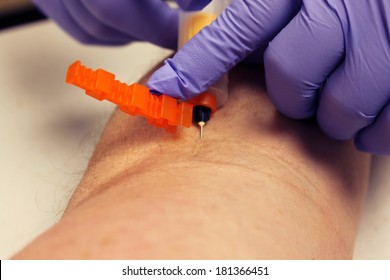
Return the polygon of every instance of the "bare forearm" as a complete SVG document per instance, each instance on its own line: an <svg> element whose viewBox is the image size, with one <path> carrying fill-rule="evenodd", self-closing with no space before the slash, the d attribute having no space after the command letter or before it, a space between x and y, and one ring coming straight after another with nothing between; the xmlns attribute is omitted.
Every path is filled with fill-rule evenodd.
<svg viewBox="0 0 390 280"><path fill-rule="evenodd" d="M114 113L105 131L82 181L68 206L67 213L58 225L40 237L15 258L248 258L351 258L358 218L367 185L369 157L356 151L351 143L333 141L323 136L313 124L290 121L276 113L265 94L263 85L259 79L262 74L252 69L239 69L231 75L230 99L223 109L217 112L206 128L205 138L200 141L196 127L181 130L175 135L170 135L158 129L147 126L142 119L129 117L119 112Z"/></svg>

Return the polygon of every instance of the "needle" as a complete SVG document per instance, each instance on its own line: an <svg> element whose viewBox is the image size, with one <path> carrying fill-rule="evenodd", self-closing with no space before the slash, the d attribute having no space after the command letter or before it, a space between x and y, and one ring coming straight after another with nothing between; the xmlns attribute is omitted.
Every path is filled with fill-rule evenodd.
<svg viewBox="0 0 390 280"><path fill-rule="evenodd" d="M200 139L204 138L203 137L203 135L204 127L206 123L204 121L200 121L201 122L198 122L199 127L200 125Z"/></svg>
<svg viewBox="0 0 390 280"><path fill-rule="evenodd" d="M211 114L211 109L207 107L199 105L194 107L193 116L193 121L198 124L198 125L200 128L200 139L203 139L204 127L209 120L210 120Z"/></svg>

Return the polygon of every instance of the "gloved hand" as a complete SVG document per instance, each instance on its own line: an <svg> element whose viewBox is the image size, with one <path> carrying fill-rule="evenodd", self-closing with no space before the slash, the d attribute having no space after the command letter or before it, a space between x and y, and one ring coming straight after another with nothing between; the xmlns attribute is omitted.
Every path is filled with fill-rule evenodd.
<svg viewBox="0 0 390 280"><path fill-rule="evenodd" d="M317 115L318 123L324 132L335 139L355 139L356 146L361 150L373 153L390 155L390 0L304 0L301 10L285 28L301 1L270 1L262 0L250 1L240 0L232 3L225 13L190 42L151 77L147 85L157 91L169 93L174 96L186 99L206 90L210 86L225 72L261 44L266 43L277 33L282 30L272 41L266 51L264 58L268 93L279 111L292 118L301 119Z"/></svg>
<svg viewBox="0 0 390 280"><path fill-rule="evenodd" d="M164 66L156 71L150 78L147 84L153 91L167 94L180 99L189 99L205 91L236 64L258 49L264 49L272 38L288 23L299 10L302 4L302 0L234 0L213 23L206 27L180 49L172 59L166 60ZM199 9L206 5L211 0L177 0L180 7L188 10Z"/></svg>
<svg viewBox="0 0 390 280"><path fill-rule="evenodd" d="M169 7L165 1L161 0L32 0L43 12L55 21L66 31L71 35L83 43L96 44L118 45L123 44L138 40L150 42L160 46L173 49L177 49L178 21L178 11Z"/></svg>
<svg viewBox="0 0 390 280"><path fill-rule="evenodd" d="M290 117L300 119L316 115L321 129L330 136L336 139L355 139L355 144L360 150L380 154L390 154L390 0L337 0L319 1L305 0L301 11L293 20L272 42L265 55L267 89L278 110Z"/></svg>

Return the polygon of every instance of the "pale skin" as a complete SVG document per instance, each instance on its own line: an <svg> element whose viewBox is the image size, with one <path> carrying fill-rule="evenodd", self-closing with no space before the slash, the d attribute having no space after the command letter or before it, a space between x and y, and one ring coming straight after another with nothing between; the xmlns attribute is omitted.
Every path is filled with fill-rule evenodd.
<svg viewBox="0 0 390 280"><path fill-rule="evenodd" d="M174 135L150 126L140 117L134 118L116 110L107 125L83 178L70 201L64 216L58 223L13 257L17 259L303 259L348 259L352 257L355 237L368 183L370 156L357 151L352 142L338 142L324 136L313 121L291 121L277 113L266 95L262 71L257 68L241 67L230 73L229 102L215 114L205 128L204 138L200 140L198 127L182 128Z"/></svg>

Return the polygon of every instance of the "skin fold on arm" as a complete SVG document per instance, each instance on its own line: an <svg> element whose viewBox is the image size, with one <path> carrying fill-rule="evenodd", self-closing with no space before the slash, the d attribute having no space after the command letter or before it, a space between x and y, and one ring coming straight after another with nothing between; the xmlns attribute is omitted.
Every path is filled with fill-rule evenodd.
<svg viewBox="0 0 390 280"><path fill-rule="evenodd" d="M352 142L341 142L332 140L323 135L313 121L292 121L278 114L266 95L262 70L257 67L239 66L230 73L229 99L225 106L216 112L205 128L204 138L200 140L198 127L179 128L176 134L170 134L161 129L150 127L143 118L129 116L117 110L113 114L102 135L83 178L73 195L62 219L16 255L16 259L241 259L338 259L351 258L360 215L368 183L370 156L357 151Z"/></svg>

